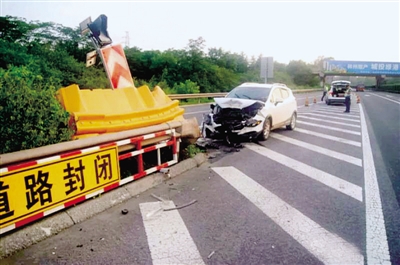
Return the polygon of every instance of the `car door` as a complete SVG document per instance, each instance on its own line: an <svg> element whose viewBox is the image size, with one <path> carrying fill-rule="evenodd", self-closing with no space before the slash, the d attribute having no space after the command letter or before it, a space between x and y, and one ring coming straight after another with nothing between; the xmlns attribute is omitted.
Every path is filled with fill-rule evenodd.
<svg viewBox="0 0 400 265"><path fill-rule="evenodd" d="M290 119L292 114L294 110L293 102L290 96L289 90L286 88L282 87L280 88L283 101L283 103L281 104L279 104L279 111L282 117L282 122Z"/></svg>
<svg viewBox="0 0 400 265"><path fill-rule="evenodd" d="M272 117L273 125L274 126L283 122L284 121L283 108L283 100L280 88L279 87L275 87L271 92L271 97L270 102L271 110L270 112Z"/></svg>

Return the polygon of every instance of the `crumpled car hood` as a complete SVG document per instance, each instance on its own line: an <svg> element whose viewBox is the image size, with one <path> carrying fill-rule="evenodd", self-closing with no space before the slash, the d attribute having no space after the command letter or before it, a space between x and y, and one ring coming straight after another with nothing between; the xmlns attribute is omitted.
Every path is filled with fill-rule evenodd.
<svg viewBox="0 0 400 265"><path fill-rule="evenodd" d="M264 103L260 101L247 99L231 98L214 98L214 100L218 105L219 107L224 109L225 108L242 109L250 106L254 104L256 104L254 107L258 109L264 107L265 104Z"/></svg>

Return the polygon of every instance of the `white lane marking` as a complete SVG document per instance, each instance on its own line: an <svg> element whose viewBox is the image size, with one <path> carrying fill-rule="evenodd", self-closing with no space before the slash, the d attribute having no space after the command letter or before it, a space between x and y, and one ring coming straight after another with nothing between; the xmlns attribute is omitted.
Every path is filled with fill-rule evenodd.
<svg viewBox="0 0 400 265"><path fill-rule="evenodd" d="M321 106L317 109L331 110L336 111L334 110L340 111L344 110L346 108L345 105L341 106L327 106L326 104ZM359 110L358 109L354 109L355 112L359 112ZM354 104L356 104L355 101Z"/></svg>
<svg viewBox="0 0 400 265"><path fill-rule="evenodd" d="M323 184L333 189L351 197L361 202L363 201L363 196L361 187L340 178L308 165L276 152L269 149L265 147L254 144L245 144L245 147L287 167Z"/></svg>
<svg viewBox="0 0 400 265"><path fill-rule="evenodd" d="M324 117L329 119L333 119L349 121L359 123L361 122L357 119L352 119L337 117L332 116L332 114L327 113L326 115L314 113L309 113L301 112L303 113L298 113L298 115L309 115L319 117Z"/></svg>
<svg viewBox="0 0 400 265"><path fill-rule="evenodd" d="M368 97L371 96L367 94L364 96Z"/></svg>
<svg viewBox="0 0 400 265"><path fill-rule="evenodd" d="M363 153L364 167L365 196L366 218L366 244L367 264L391 264L386 233L384 217L382 208L380 192L372 153L372 149L370 141L366 122L363 108L360 104L361 124Z"/></svg>
<svg viewBox="0 0 400 265"><path fill-rule="evenodd" d="M361 133L359 132L348 130L343 129L334 127L328 126L312 123L301 121L299 120L295 121L299 124L302 124L311 126L318 127L331 130L336 131L347 133L355 135L361 135Z"/></svg>
<svg viewBox="0 0 400 265"><path fill-rule="evenodd" d="M341 153L334 151L315 145L311 144L301 141L275 133L271 133L270 136L276 139L305 148L312 151L322 154L326 156L329 156L336 159L362 167L362 160L358 158Z"/></svg>
<svg viewBox="0 0 400 265"><path fill-rule="evenodd" d="M162 207L169 208L176 207L172 201L165 201L163 202L158 202L142 203L139 205L146 233L153 264L205 264L193 240L190 235L188 230L178 211L177 210L167 211L161 211Z"/></svg>
<svg viewBox="0 0 400 265"><path fill-rule="evenodd" d="M309 103L312 103L314 98L313 96L309 96L308 99L309 99ZM296 100L304 100L308 97L303 97L299 98L295 97ZM318 103L318 99L319 97L317 96L316 98Z"/></svg>
<svg viewBox="0 0 400 265"><path fill-rule="evenodd" d="M336 113L334 112L329 113L332 115L339 116L344 116L352 118L355 117L353 118L358 118L359 116L359 114L350 113L336 112ZM322 110L317 110L314 112L318 113L322 113L327 114L327 112Z"/></svg>
<svg viewBox="0 0 400 265"><path fill-rule="evenodd" d="M233 167L214 167L213 170L257 207L312 254L321 261L326 264L364 264L364 257L355 246L335 234L331 233L293 207L240 171Z"/></svg>
<svg viewBox="0 0 400 265"><path fill-rule="evenodd" d="M323 110L327 112L342 113L343 113L343 112L345 109L345 107L341 108L343 109L336 108L320 107L319 106L318 110ZM359 113L359 111L358 110L350 109L353 113Z"/></svg>
<svg viewBox="0 0 400 265"><path fill-rule="evenodd" d="M386 97L393 98L393 96L391 95L386 95Z"/></svg>
<svg viewBox="0 0 400 265"><path fill-rule="evenodd" d="M298 132L307 134L334 141L338 142L355 146L360 147L361 147L361 143L355 141L349 140L342 138L329 135L311 131L305 129L297 128L296 127L295 131Z"/></svg>
<svg viewBox="0 0 400 265"><path fill-rule="evenodd" d="M320 121L328 123L342 125L351 127L360 128L360 125L356 125L340 122L333 121L325 119L313 118L314 117L301 116L301 119L307 119L311 120Z"/></svg>
<svg viewBox="0 0 400 265"><path fill-rule="evenodd" d="M383 99L396 103L400 105L400 102L395 100L390 99L382 96L371 93L372 94L368 94L371 95L382 98Z"/></svg>

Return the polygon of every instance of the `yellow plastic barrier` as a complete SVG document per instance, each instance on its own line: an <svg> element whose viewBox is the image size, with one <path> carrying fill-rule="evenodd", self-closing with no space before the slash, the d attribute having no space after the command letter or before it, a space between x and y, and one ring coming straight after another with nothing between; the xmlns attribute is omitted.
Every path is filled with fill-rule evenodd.
<svg viewBox="0 0 400 265"><path fill-rule="evenodd" d="M174 120L183 120L184 109L179 106L179 100L171 100L157 85L151 92L148 86L119 88L120 89L95 89L91 90L87 89L79 89L78 85L73 85L59 89L58 99L67 111L71 113L75 121L76 127L76 131L75 138L82 138L101 134L121 131L155 125Z"/></svg>

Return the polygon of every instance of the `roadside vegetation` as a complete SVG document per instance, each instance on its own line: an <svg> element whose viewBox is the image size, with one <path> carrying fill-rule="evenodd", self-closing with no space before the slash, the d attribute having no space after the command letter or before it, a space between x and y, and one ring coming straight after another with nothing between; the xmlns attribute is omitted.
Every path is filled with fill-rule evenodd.
<svg viewBox="0 0 400 265"><path fill-rule="evenodd" d="M17 151L69 140L74 131L68 122L69 114L62 108L56 99L57 89L73 84L78 84L81 89L108 88L109 83L99 57L95 66L86 68L86 54L94 49L89 39L81 35L78 27L72 28L50 22L28 21L22 18L6 16L0 18L0 104L0 133L2 137L0 153ZM260 77L260 60L262 55L250 58L243 54L232 53L219 48L206 48L206 40L200 37L196 39L190 39L185 49L161 51L155 50L145 51L137 47L125 47L125 53L136 87L145 84L151 88L157 85L161 87L166 94L178 94L227 92L239 84L245 82L264 82ZM274 61L274 77L267 81L283 83L294 89L319 87L319 79L314 73L322 68L324 57L319 57L312 64L301 61L291 61L288 65ZM195 104L199 102L210 102L206 99L189 99L181 102L185 104Z"/></svg>

